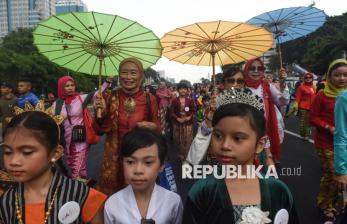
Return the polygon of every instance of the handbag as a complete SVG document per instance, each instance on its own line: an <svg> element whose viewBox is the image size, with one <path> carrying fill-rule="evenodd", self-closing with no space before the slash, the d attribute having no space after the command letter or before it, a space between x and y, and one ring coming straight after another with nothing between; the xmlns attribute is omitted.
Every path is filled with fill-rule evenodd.
<svg viewBox="0 0 347 224"><path fill-rule="evenodd" d="M78 96L82 104L83 112L84 123L85 133L85 141L86 143L91 145L96 144L99 142L100 138L101 137L97 135L93 127L93 124L94 120L91 115L87 107L87 103L85 102L88 102L87 99L83 103L80 96Z"/></svg>
<svg viewBox="0 0 347 224"><path fill-rule="evenodd" d="M72 142L85 142L86 138L86 130L84 125L75 125L74 127L73 125L72 132Z"/></svg>

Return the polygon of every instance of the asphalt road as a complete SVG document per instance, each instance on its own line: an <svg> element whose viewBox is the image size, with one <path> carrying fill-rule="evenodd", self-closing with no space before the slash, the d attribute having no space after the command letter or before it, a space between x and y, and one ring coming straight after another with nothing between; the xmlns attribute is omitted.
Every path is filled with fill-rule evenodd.
<svg viewBox="0 0 347 224"><path fill-rule="evenodd" d="M298 130L298 117L293 117L285 120L286 130L290 132L285 134L285 139L282 148L282 157L279 169L279 173L280 179L286 183L290 189L294 197L296 208L300 222L306 224L318 224L322 222L316 203L316 199L319 189L319 182L321 174L321 171L318 157L313 144L294 135L299 133ZM178 191L183 201L185 201L188 192L194 181L181 178L181 162L176 158L177 153L171 143L170 145L169 154L169 159L173 165ZM100 142L100 143L91 147L88 159L88 173L93 178L97 180L101 164L103 153L103 149L104 137ZM300 175L294 175L293 170L301 171ZM292 175L287 175L287 170L291 170ZM2 163L2 157L1 155L0 166ZM282 169L284 173L281 175Z"/></svg>

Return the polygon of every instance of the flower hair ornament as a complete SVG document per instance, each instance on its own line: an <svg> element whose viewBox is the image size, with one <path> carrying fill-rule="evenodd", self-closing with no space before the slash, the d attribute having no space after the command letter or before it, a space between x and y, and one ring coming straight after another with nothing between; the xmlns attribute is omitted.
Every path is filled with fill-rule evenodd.
<svg viewBox="0 0 347 224"><path fill-rule="evenodd" d="M244 88L239 90L233 88L229 90L224 90L222 94L219 95L217 99L217 103L216 107L217 109L221 106L228 104L237 103L246 104L255 108L260 111L264 111L264 104L262 99L256 95L252 93L252 91Z"/></svg>

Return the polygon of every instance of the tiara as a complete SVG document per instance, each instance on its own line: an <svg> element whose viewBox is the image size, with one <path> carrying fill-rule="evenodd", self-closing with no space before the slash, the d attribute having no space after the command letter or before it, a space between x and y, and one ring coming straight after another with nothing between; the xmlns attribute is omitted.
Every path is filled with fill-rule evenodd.
<svg viewBox="0 0 347 224"><path fill-rule="evenodd" d="M228 104L237 103L246 104L255 108L260 111L264 111L264 105L263 100L259 97L257 95L253 94L251 90L244 89L238 90L237 90L233 88L229 90L224 90L222 94L219 95L217 99L217 106L215 107L219 108L221 106Z"/></svg>
<svg viewBox="0 0 347 224"><path fill-rule="evenodd" d="M35 107L34 107L28 102L25 103L24 109L21 108L17 106L14 107L14 112L15 116L16 116L24 112L32 111L36 111L44 113L48 115L54 120L57 125L59 125L64 121L64 117L60 115L55 115L53 107L48 107L50 108L45 109L44 102L43 100L39 100ZM12 117L8 118L6 118L8 122L12 119Z"/></svg>

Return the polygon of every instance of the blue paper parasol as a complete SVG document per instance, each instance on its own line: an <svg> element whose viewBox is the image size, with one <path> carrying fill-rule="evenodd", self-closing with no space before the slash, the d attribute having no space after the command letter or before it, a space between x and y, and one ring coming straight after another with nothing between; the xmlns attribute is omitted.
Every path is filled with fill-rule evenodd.
<svg viewBox="0 0 347 224"><path fill-rule="evenodd" d="M246 23L263 27L273 34L279 45L282 43L304 36L308 35L316 30L325 23L327 15L324 12L324 11L311 6L307 7L296 7L284 8L264 13L253 18L247 21ZM280 62L282 66L282 62L280 50L280 45L279 50Z"/></svg>

